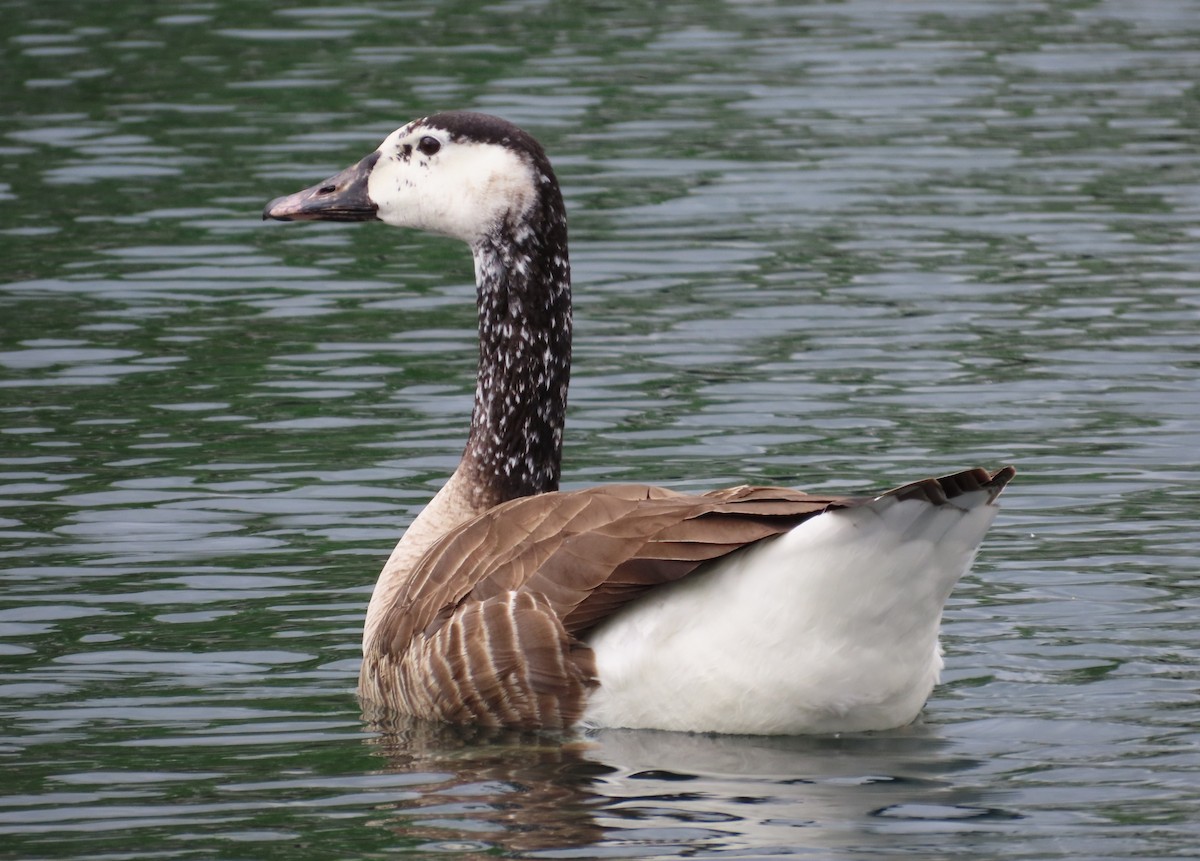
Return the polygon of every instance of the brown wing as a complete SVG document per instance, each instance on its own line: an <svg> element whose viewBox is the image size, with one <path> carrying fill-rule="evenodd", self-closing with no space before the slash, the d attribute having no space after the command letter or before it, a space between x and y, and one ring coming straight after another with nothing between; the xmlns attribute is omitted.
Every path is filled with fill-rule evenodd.
<svg viewBox="0 0 1200 861"><path fill-rule="evenodd" d="M739 487L695 497L649 486L615 485L523 498L499 505L441 538L422 558L380 625L384 644L381 655L366 655L364 695L398 711L438 720L529 726L560 726L575 722L582 714L587 689L595 684L592 654L577 637L650 589L688 575L697 567L761 539L786 532L804 520L828 510L861 504L874 497L819 497L784 488ZM994 486L993 497L1012 474L977 470L939 479L928 479L888 492L906 497L920 496L938 504L974 489Z"/></svg>
<svg viewBox="0 0 1200 861"><path fill-rule="evenodd" d="M387 631L390 650L399 652L419 633L432 636L459 607L512 591L526 591L542 595L561 619L572 615L599 590L644 589L682 577L701 563L768 536L782 533L817 513L846 504L846 499L813 497L785 488L738 488L702 496L687 495L651 486L612 485L571 492L556 492L514 500L491 509L436 542L418 564L381 627ZM576 634L591 626L575 617L570 629ZM603 616L589 612L593 624Z"/></svg>

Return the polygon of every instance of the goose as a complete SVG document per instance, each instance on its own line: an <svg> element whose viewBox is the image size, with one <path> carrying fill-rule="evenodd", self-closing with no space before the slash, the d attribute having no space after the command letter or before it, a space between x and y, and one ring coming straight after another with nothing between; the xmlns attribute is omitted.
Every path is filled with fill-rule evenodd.
<svg viewBox="0 0 1200 861"><path fill-rule="evenodd" d="M477 290L479 360L470 427L460 464L402 535L379 576L366 612L358 693L366 715L535 730L583 730L610 727L759 735L855 732L901 727L918 717L944 666L938 639L942 610L953 586L968 569L997 511L996 499L1015 471L975 468L856 497L809 494L787 488L742 486L692 496L655 486L627 484L558 490L571 354L572 310L566 215L558 181L542 146L528 133L500 117L456 110L416 119L393 132L369 156L319 184L268 203L263 220L375 221L455 237L472 249Z"/></svg>

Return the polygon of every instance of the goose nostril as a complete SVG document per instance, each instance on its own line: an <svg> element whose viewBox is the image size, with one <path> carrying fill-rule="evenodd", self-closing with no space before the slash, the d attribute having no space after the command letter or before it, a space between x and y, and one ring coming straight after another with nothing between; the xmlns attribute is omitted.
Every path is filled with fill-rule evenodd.
<svg viewBox="0 0 1200 861"><path fill-rule="evenodd" d="M337 190L336 186L332 185L326 185L318 189L316 193L319 195L327 195L333 193Z"/></svg>

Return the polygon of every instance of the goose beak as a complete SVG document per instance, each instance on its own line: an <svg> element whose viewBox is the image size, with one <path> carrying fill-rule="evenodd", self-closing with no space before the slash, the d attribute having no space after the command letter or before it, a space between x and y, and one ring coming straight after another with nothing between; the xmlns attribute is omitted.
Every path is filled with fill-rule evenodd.
<svg viewBox="0 0 1200 861"><path fill-rule="evenodd" d="M263 210L263 220L295 221L300 220L355 221L377 220L378 207L370 198L368 192L368 180L372 170L379 157L379 153L375 152L348 168L318 184L304 190L272 200Z"/></svg>

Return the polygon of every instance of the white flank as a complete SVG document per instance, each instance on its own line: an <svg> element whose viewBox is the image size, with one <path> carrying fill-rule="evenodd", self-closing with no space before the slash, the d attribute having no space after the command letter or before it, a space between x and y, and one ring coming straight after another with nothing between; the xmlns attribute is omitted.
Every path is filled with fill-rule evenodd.
<svg viewBox="0 0 1200 861"><path fill-rule="evenodd" d="M938 636L942 609L955 583L968 568L997 510L981 490L936 507L926 501L883 497L866 506L818 515L784 535L722 558L683 580L657 590L610 618L587 638L596 655L600 687L590 696L584 725L751 734L788 734L870 730L899 726L914 720L938 679L942 665Z"/></svg>

